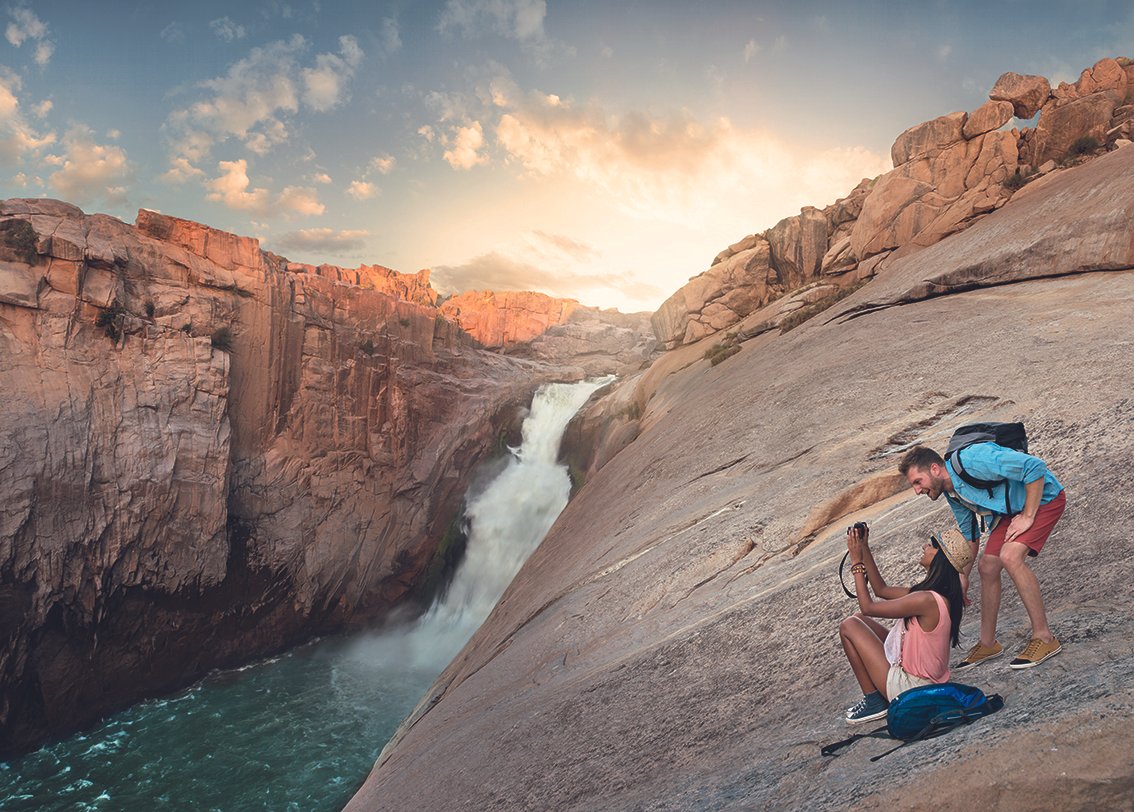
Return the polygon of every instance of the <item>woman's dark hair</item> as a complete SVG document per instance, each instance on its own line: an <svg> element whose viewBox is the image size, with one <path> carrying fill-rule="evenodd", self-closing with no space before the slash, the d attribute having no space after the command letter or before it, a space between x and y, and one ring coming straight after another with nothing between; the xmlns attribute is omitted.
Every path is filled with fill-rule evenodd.
<svg viewBox="0 0 1134 812"><path fill-rule="evenodd" d="M944 597L948 605L951 623L950 632L952 647L959 647L959 632L963 611L963 591L958 573L939 549L932 561L925 579L919 583L910 587L910 591L933 591ZM910 618L906 618L907 629Z"/></svg>

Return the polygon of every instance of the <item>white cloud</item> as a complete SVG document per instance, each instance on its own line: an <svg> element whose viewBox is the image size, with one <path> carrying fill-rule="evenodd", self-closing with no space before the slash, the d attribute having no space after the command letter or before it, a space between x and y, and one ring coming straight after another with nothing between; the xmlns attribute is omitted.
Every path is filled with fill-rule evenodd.
<svg viewBox="0 0 1134 812"><path fill-rule="evenodd" d="M362 249L369 234L367 230L337 230L327 227L302 229L284 234L274 241L281 249L335 254Z"/></svg>
<svg viewBox="0 0 1134 812"><path fill-rule="evenodd" d="M209 25L218 38L230 43L236 40L244 39L247 35L247 31L245 27L236 23L227 16L210 21Z"/></svg>
<svg viewBox="0 0 1134 812"><path fill-rule="evenodd" d="M80 204L100 199L117 204L125 202L126 186L130 178L130 170L125 150L118 146L96 144L89 128L82 126L75 126L70 129L63 138L64 155L60 164L61 168L49 176L48 183L63 199Z"/></svg>
<svg viewBox="0 0 1134 812"><path fill-rule="evenodd" d="M49 62L54 52L55 45L53 41L46 38L48 33L48 27L34 12L24 6L19 6L8 11L12 20L5 29L5 36L9 43L18 48L25 42L35 42L33 58L36 63L43 66Z"/></svg>
<svg viewBox="0 0 1134 812"><path fill-rule="evenodd" d="M466 170L487 162L488 158L478 152L484 144L483 128L478 120L469 125L457 128L454 134L448 141L449 148L443 154L444 159L455 169Z"/></svg>
<svg viewBox="0 0 1134 812"><path fill-rule="evenodd" d="M186 158L175 158L171 160L171 165L169 170L160 176L160 179L168 183L178 184L183 183L191 179L200 179L204 178L205 174L202 170L194 166Z"/></svg>
<svg viewBox="0 0 1134 812"><path fill-rule="evenodd" d="M22 88L21 80L17 75L0 67L0 163L13 164L23 159L27 153L37 153L45 147L55 142L56 136L51 132L40 134L29 125L21 110L18 95ZM42 109L41 105L32 109Z"/></svg>
<svg viewBox="0 0 1134 812"><path fill-rule="evenodd" d="M433 142L436 138L436 131L429 125L423 125L417 129L417 133L423 137L427 142Z"/></svg>
<svg viewBox="0 0 1134 812"><path fill-rule="evenodd" d="M313 182L325 185L332 183L332 179L330 175L325 172L317 172L312 178Z"/></svg>
<svg viewBox="0 0 1134 812"><path fill-rule="evenodd" d="M744 62L747 64L757 55L762 51L762 47L754 39L750 39L746 44L744 48L743 55Z"/></svg>
<svg viewBox="0 0 1134 812"><path fill-rule="evenodd" d="M395 158L390 155L387 154L374 157L370 162L369 167L383 175L389 174L393 169L395 165Z"/></svg>
<svg viewBox="0 0 1134 812"><path fill-rule="evenodd" d="M364 55L355 38L350 36L340 37L340 56L333 54L321 54L317 56L315 68L305 68L302 72L304 88L303 102L317 112L324 112L338 106L345 98L347 84L354 74Z"/></svg>
<svg viewBox="0 0 1134 812"><path fill-rule="evenodd" d="M29 9L25 7L17 7L8 11L13 20L6 28L5 36L11 45L19 47L27 40L41 40L47 35L47 26Z"/></svg>
<svg viewBox="0 0 1134 812"><path fill-rule="evenodd" d="M174 21L165 26L158 35L162 40L173 43L183 43L185 40L185 35L183 27L180 23Z"/></svg>
<svg viewBox="0 0 1134 812"><path fill-rule="evenodd" d="M344 36L339 39L339 54L317 54L312 65L303 68L299 61L309 47L303 36L295 35L290 39L251 49L248 56L233 63L225 74L198 84L201 97L170 113L164 126L173 158L183 158L194 164L207 157L215 144L234 138L241 140L248 149L259 156L289 140L288 120L304 106L318 112L328 111L347 99L347 87L364 55L354 37Z"/></svg>
<svg viewBox="0 0 1134 812"><path fill-rule="evenodd" d="M872 177L891 168L885 157L860 148L824 151L800 150L766 132L736 129L726 117L702 122L687 111L674 111L662 117L636 112L616 113L594 106L578 108L568 103L549 104L546 95L533 92L500 117L495 133L497 143L506 151L509 159L534 176L570 176L594 187L596 193L623 211L644 218L695 224L720 215L721 201L742 198L777 200L784 215L803 204L819 205L851 190L862 177Z"/></svg>
<svg viewBox="0 0 1134 812"><path fill-rule="evenodd" d="M382 48L382 53L387 56L395 53L401 50L402 46L399 27L397 20L392 18L385 18L382 22L381 32L379 36Z"/></svg>
<svg viewBox="0 0 1134 812"><path fill-rule="evenodd" d="M53 102L50 100L45 100L36 105L32 109L37 118L44 119L50 112L53 108Z"/></svg>
<svg viewBox="0 0 1134 812"><path fill-rule="evenodd" d="M283 189L277 200L277 206L283 210L306 216L323 215L326 206L318 200L318 193L314 188L293 186L288 186Z"/></svg>
<svg viewBox="0 0 1134 812"><path fill-rule="evenodd" d="M455 30L466 38L476 37L489 32L521 41L539 41L544 39L544 20L546 16L546 0L449 0L442 12L438 28L443 33Z"/></svg>
<svg viewBox="0 0 1134 812"><path fill-rule="evenodd" d="M354 180L347 189L346 193L355 199L360 201L372 198L377 194L377 188L373 183L359 180Z"/></svg>
<svg viewBox="0 0 1134 812"><path fill-rule="evenodd" d="M217 164L221 174L208 182L205 186L209 189L207 199L222 203L232 209L260 213L265 213L269 209L270 198L268 190L263 188L249 188L251 183L247 173L247 161L242 159L234 161L221 161Z"/></svg>

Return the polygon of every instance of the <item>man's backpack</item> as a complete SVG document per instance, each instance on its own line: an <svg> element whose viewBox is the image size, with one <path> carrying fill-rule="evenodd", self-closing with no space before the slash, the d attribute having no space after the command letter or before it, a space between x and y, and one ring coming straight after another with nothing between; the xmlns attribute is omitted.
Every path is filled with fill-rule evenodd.
<svg viewBox="0 0 1134 812"><path fill-rule="evenodd" d="M946 682L915 687L900 694L890 703L886 725L868 733L856 734L844 740L821 747L821 755L835 755L838 750L862 738L870 737L900 739L901 744L869 759L876 761L910 743L941 735L959 726L969 724L978 719L1000 710L1005 705L999 694L987 696L979 688L958 683Z"/></svg>
<svg viewBox="0 0 1134 812"><path fill-rule="evenodd" d="M969 485L985 490L992 496L994 487L1004 480L987 480L975 477L965 470L961 458L961 451L971 445L986 442L991 442L1006 448L1027 452L1028 442L1024 423L983 422L964 425L955 430L951 437L944 455L944 459L951 462L953 470ZM1012 515L1007 488L1005 488L1005 516ZM976 516L974 513L972 535L976 536Z"/></svg>

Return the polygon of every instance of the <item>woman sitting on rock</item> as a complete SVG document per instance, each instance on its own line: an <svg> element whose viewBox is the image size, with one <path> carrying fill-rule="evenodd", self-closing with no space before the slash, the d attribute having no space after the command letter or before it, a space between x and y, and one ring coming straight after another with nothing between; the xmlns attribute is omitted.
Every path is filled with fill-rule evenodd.
<svg viewBox="0 0 1134 812"><path fill-rule="evenodd" d="M909 588L888 586L879 572L868 545L868 533L857 525L848 531L847 543L860 611L840 623L840 641L864 695L862 700L846 710L846 721L853 724L886 717L889 702L901 692L920 685L946 682L949 678L949 647L957 647L963 608L963 591L958 573L973 561L970 545L955 528L939 539L935 536L923 547L919 565L928 570L925 579ZM873 618L893 618L899 620L890 631Z"/></svg>

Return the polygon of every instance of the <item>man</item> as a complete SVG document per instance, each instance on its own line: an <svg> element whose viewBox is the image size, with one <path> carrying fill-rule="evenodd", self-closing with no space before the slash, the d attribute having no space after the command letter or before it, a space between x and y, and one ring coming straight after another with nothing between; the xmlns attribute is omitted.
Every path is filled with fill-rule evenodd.
<svg viewBox="0 0 1134 812"><path fill-rule="evenodd" d="M1062 647L1049 628L1038 581L1026 559L1038 555L1067 504L1062 487L1041 459L985 441L965 447L947 461L931 449L919 445L905 454L898 467L916 494L924 494L934 501L944 493L964 537L973 545L974 557L979 546L981 528L990 519L992 528L978 566L981 577L981 611L980 640L954 670L962 670L999 656L1004 652L995 635L1001 596L1001 572L1006 570L1015 585L1031 623L1031 641L1009 664L1012 669L1032 668L1058 653ZM962 454L961 466L970 477L997 483L990 490L974 487L956 473L955 455ZM967 571L963 580L967 591Z"/></svg>

